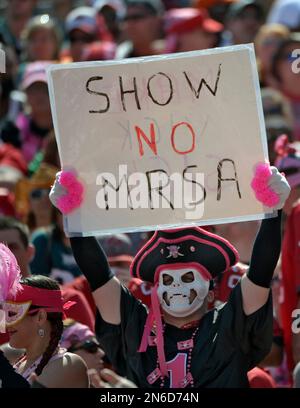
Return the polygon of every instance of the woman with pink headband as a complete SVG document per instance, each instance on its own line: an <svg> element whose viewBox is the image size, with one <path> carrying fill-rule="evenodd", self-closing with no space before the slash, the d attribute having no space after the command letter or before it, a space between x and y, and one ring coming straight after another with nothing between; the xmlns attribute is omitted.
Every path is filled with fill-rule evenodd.
<svg viewBox="0 0 300 408"><path fill-rule="evenodd" d="M33 373L37 376L39 382L48 388L87 388L89 384L86 365L79 356L69 353L59 347L63 326L64 311L72 306L73 302L64 303L58 284L52 279L37 275L20 280L17 263L13 255L8 248L0 243L0 303L2 307L0 315L0 330L8 332L10 346L19 349L25 349L25 353L18 359L14 365L15 374L20 374L25 381L24 383L13 373L12 368L2 354L0 354L0 378L2 382L2 387L14 387L20 384L26 386L26 381L30 384ZM7 376L8 372L12 381L7 384Z"/></svg>
<svg viewBox="0 0 300 408"><path fill-rule="evenodd" d="M156 231L153 236L136 255L131 266L132 275L152 284L151 303L149 310L128 291L111 272L105 254L94 237L72 237L71 243L76 261L89 282L98 310L96 321L96 332L100 345L119 374L126 376L138 386L145 388L166 388L205 387L210 388L249 387L247 372L257 365L269 352L272 342L272 327L273 317L270 284L279 257L281 245L281 210L291 190L285 178L277 169L266 164L259 164L255 170L255 175L251 184L258 201L278 212L275 217L263 220L254 244L249 270L234 288L228 301L223 307L207 311L207 303L212 300L212 280L238 261L238 252L227 240L198 227L190 227ZM79 206L84 199L83 194L78 200L78 181L64 182L70 178L67 171L58 174L50 196L51 202L66 213ZM73 189L77 192L74 198Z"/></svg>

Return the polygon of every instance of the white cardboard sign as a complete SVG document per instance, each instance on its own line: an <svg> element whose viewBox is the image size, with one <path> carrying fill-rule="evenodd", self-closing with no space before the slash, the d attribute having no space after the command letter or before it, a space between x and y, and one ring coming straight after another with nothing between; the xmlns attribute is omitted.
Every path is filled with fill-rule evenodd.
<svg viewBox="0 0 300 408"><path fill-rule="evenodd" d="M212 224L264 218L268 211L256 200L250 185L255 164L267 160L267 145L254 50L251 44L210 50L116 61L75 63L66 65L52 65L48 71L48 75L52 112L62 167L74 169L85 186L84 202L81 207L66 217L65 228L68 235L91 235L100 232L133 231L174 226ZM144 201L148 199L148 208L142 208ZM156 185L158 175L161 184ZM185 186L180 191L180 182Z"/></svg>

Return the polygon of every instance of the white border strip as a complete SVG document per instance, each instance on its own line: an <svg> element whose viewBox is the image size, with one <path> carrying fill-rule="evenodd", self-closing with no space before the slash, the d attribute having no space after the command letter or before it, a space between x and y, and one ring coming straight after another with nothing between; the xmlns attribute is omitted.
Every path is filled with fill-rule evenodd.
<svg viewBox="0 0 300 408"><path fill-rule="evenodd" d="M93 231L89 231L82 233L69 231L68 226L68 220L66 216L63 217L65 233L67 237L82 237L95 236L105 234L128 233L141 232L145 232L149 231L170 229L184 227L202 226L224 224L239 222L261 220L266 219L273 218L277 216L277 211L269 214L263 213L259 214L236 217L228 218L214 219L202 221L194 222L189 221L176 224L164 224L147 226L131 227L116 228L104 229Z"/></svg>
<svg viewBox="0 0 300 408"><path fill-rule="evenodd" d="M6 71L6 63L5 54L4 50L0 49L0 73L5 73Z"/></svg>

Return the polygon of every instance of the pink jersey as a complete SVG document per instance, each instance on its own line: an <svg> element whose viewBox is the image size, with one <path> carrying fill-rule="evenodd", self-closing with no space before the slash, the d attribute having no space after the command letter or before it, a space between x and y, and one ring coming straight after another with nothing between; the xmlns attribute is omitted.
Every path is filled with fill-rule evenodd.
<svg viewBox="0 0 300 408"><path fill-rule="evenodd" d="M16 124L20 131L20 137L22 145L21 149L24 157L28 164L34 157L44 146L45 138L42 138L30 129L30 121L29 117L21 113L17 118Z"/></svg>

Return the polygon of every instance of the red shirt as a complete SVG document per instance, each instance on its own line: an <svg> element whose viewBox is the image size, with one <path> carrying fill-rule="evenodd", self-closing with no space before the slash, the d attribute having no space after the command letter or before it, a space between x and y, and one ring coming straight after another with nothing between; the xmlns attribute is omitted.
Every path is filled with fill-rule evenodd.
<svg viewBox="0 0 300 408"><path fill-rule="evenodd" d="M96 315L96 305L88 282L84 275L81 276L76 278L71 282L62 286L63 289L72 289L78 291L83 294L85 298L88 303L91 310L94 316Z"/></svg>
<svg viewBox="0 0 300 408"><path fill-rule="evenodd" d="M66 316L76 321L86 325L93 331L94 331L95 322L95 318L89 304L84 295L84 294L77 290L70 288L62 287L61 289L65 302L70 301L74 301L77 303L65 311Z"/></svg>
<svg viewBox="0 0 300 408"><path fill-rule="evenodd" d="M131 279L128 285L128 288L135 298L139 299L140 301L148 307L150 307L151 303L151 291L152 285L137 278L131 278Z"/></svg>
<svg viewBox="0 0 300 408"><path fill-rule="evenodd" d="M282 294L280 307L281 317L284 334L284 338L288 361L288 366L291 371L294 367L294 363L292 353L292 333L291 329L292 321L292 311L296 308L300 291L300 200L292 211L287 220L286 225L282 248L282 277L281 284Z"/></svg>
<svg viewBox="0 0 300 408"><path fill-rule="evenodd" d="M209 306L214 307L215 302L219 302L223 303L227 302L227 301L232 290L234 288L248 268L248 266L240 262L230 268L220 275L220 279L215 281L214 294L214 304Z"/></svg>

